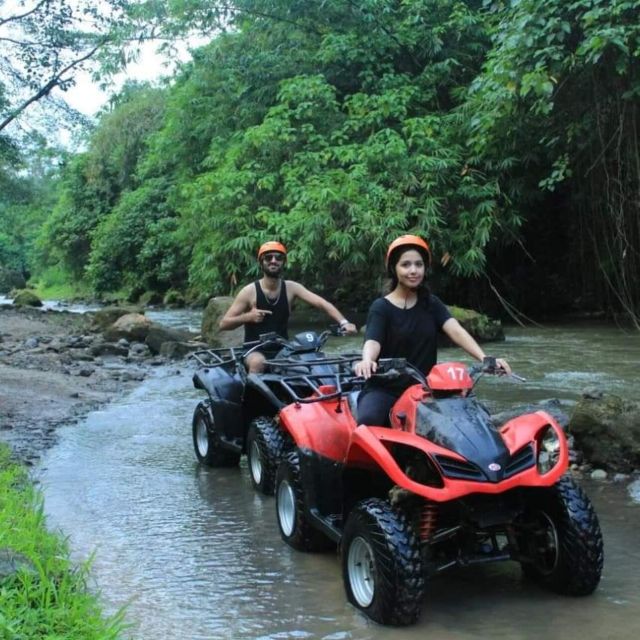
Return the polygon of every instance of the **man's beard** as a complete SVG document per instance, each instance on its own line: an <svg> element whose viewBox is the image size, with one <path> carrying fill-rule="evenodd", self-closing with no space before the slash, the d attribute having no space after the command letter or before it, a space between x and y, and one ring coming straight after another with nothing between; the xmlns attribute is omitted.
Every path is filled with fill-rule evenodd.
<svg viewBox="0 0 640 640"><path fill-rule="evenodd" d="M283 270L283 264L279 264L271 270L270 268L270 264L261 263L261 267L262 271L265 276L275 278L279 278Z"/></svg>

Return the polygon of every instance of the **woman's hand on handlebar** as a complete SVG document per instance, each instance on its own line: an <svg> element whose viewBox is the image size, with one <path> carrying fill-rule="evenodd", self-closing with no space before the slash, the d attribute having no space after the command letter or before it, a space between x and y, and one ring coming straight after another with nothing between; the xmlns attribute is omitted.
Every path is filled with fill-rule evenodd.
<svg viewBox="0 0 640 640"><path fill-rule="evenodd" d="M354 367L354 371L356 375L368 379L377 371L377 362L370 360L361 360L356 363Z"/></svg>
<svg viewBox="0 0 640 640"><path fill-rule="evenodd" d="M490 356L485 356L483 360L483 365L488 373L494 373L500 375L511 375L512 371L510 366L506 360L502 358L497 358Z"/></svg>

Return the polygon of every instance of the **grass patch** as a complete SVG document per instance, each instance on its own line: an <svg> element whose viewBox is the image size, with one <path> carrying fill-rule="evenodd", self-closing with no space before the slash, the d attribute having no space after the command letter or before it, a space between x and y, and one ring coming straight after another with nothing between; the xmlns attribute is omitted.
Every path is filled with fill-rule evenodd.
<svg viewBox="0 0 640 640"><path fill-rule="evenodd" d="M75 283L70 274L60 267L50 267L31 280L30 285L41 299L69 300L78 299L90 299L94 297L88 285L81 283Z"/></svg>
<svg viewBox="0 0 640 640"><path fill-rule="evenodd" d="M104 616L96 595L87 588L89 562L77 567L70 560L67 542L62 537L47 530L42 496L32 485L24 468L13 463L8 448L0 444L0 580L0 640L115 640L122 637L126 628L123 610L111 617ZM11 572L6 565L12 565L18 569Z"/></svg>

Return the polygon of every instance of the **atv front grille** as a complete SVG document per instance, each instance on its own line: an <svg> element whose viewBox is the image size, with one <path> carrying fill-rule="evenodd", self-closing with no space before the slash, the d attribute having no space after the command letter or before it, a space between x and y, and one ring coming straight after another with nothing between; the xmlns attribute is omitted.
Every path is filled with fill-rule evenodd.
<svg viewBox="0 0 640 640"><path fill-rule="evenodd" d="M490 481L488 476L484 473L480 467L468 461L455 459L444 455L434 455L435 458L444 476L455 479L460 479L484 482ZM506 479L534 465L535 463L535 453L532 445L528 444L510 457L502 473L495 473L493 481L498 481Z"/></svg>
<svg viewBox="0 0 640 640"><path fill-rule="evenodd" d="M504 477L508 478L534 465L535 463L535 453L532 444L528 444L514 454L511 458L504 471Z"/></svg>
<svg viewBox="0 0 640 640"><path fill-rule="evenodd" d="M481 470L475 465L467 461L463 461L442 455L434 455L435 458L443 474L447 477L458 479L462 479L480 481L488 480Z"/></svg>

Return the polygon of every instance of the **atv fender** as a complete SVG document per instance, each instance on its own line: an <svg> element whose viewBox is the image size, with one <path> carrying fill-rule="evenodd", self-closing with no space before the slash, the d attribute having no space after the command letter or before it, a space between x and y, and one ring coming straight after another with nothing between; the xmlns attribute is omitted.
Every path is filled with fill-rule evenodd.
<svg viewBox="0 0 640 640"><path fill-rule="evenodd" d="M442 475L442 487L421 484L408 477L395 460L392 453L392 445L397 444L412 448L425 454L433 461L433 455L442 455L452 459L464 461L463 457L450 450L440 447L429 441L404 432L382 427L369 427L361 425L354 430L348 454L346 464L376 466L398 486L423 497L440 502L456 499L471 493L498 494L517 487L551 486L561 477L568 467L568 458L564 436L560 436L561 452L558 461L550 471L543 475L538 472L535 464L524 471L498 482L484 482L450 478ZM548 426L562 430L545 412L530 414L527 422L531 429L530 434L540 432ZM561 446L565 447L563 455Z"/></svg>
<svg viewBox="0 0 640 640"><path fill-rule="evenodd" d="M564 432L558 423L551 415L544 411L540 410L533 413L525 414L512 419L505 423L500 429L500 433L506 445L512 454L520 449L529 442L535 440L537 434L545 427L550 426L555 431L560 443L560 447L559 454L561 463L568 464L568 447Z"/></svg>
<svg viewBox="0 0 640 640"><path fill-rule="evenodd" d="M219 399L213 399L211 402L210 411L213 417L213 424L217 425L219 432L218 434L222 443L225 448L231 448L240 452L242 451L245 434L247 426L243 407L240 403Z"/></svg>
<svg viewBox="0 0 640 640"><path fill-rule="evenodd" d="M321 458L340 463L344 461L348 450L352 432L356 427L356 423L351 413L347 398L341 398L324 402L299 403L289 404L280 411L280 423L300 449L311 451Z"/></svg>
<svg viewBox="0 0 640 640"><path fill-rule="evenodd" d="M212 399L222 399L240 404L244 389L244 384L237 373L231 373L223 367L209 367L198 370L194 374L192 380L195 388L206 390L209 395Z"/></svg>
<svg viewBox="0 0 640 640"><path fill-rule="evenodd" d="M284 406L284 404L273 392L267 385L260 376L254 373L252 373L247 376L247 386L250 387L267 400L274 408L276 412Z"/></svg>

